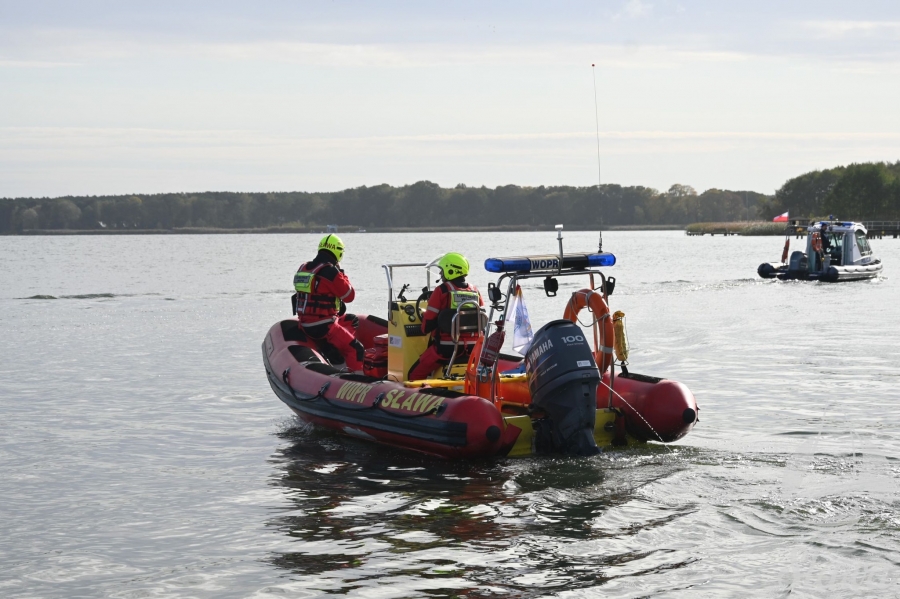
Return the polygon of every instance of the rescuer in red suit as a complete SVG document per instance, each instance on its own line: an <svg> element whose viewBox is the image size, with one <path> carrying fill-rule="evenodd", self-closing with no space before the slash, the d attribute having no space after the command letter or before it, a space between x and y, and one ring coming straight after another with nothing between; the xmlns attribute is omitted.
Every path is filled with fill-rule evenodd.
<svg viewBox="0 0 900 599"><path fill-rule="evenodd" d="M483 301L476 287L467 283L465 279L469 272L469 264L465 257L457 253L448 253L442 257L438 263L441 273L442 283L435 288L429 299L427 308L423 316L422 329L424 333L432 335L428 348L413 365L408 374L408 380L419 380L427 378L438 366L447 365L452 356L455 344L450 334L441 330L438 326L440 313L446 311L456 311L461 303L472 302L483 307ZM463 333L460 338L457 358L467 358L478 337L478 333Z"/></svg>
<svg viewBox="0 0 900 599"><path fill-rule="evenodd" d="M338 265L344 253L344 244L337 235L329 234L320 241L315 259L300 266L294 278L294 285L296 292L296 311L300 327L307 336L315 340L324 340L340 353L349 369L361 372L365 349L356 338L352 323L358 320L352 315L341 316L346 304L354 300L355 292L349 280Z"/></svg>

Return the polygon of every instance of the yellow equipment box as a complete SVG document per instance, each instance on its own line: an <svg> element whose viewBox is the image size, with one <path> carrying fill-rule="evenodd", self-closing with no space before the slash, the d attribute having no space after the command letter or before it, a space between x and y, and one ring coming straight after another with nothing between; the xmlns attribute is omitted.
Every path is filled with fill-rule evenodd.
<svg viewBox="0 0 900 599"><path fill-rule="evenodd" d="M399 301L392 302L388 327L388 379L399 382L406 381L409 370L427 348L430 335L422 334L422 323L416 311L416 301ZM423 311L428 303L421 301L420 305Z"/></svg>

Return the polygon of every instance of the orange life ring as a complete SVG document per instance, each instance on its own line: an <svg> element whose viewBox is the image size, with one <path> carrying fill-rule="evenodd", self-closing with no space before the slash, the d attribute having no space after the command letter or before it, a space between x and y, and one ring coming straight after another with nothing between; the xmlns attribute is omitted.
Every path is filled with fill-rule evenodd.
<svg viewBox="0 0 900 599"><path fill-rule="evenodd" d="M821 234L818 232L813 232L811 240L812 250L818 253L821 252L823 247Z"/></svg>
<svg viewBox="0 0 900 599"><path fill-rule="evenodd" d="M599 348L594 353L594 358L602 375L609 368L613 361L614 327L608 306L601 293L586 289L582 289L572 294L564 313L564 318L577 323L579 312L588 305L596 322L601 324L601 333L599 341Z"/></svg>

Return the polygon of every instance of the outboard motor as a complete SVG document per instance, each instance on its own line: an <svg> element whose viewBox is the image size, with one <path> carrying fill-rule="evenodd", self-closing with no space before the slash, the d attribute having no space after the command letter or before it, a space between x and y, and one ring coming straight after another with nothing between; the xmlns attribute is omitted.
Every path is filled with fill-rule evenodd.
<svg viewBox="0 0 900 599"><path fill-rule="evenodd" d="M560 452L573 455L592 455L600 452L593 437L596 413L597 389L601 377L591 350L580 327L568 320L556 320L548 323L539 330L525 356L525 364L532 401L532 412L545 412L546 418L535 420L535 450L539 453Z"/></svg>
<svg viewBox="0 0 900 599"><path fill-rule="evenodd" d="M808 271L808 264L807 255L801 251L794 251L790 257L788 271L793 272L803 272Z"/></svg>

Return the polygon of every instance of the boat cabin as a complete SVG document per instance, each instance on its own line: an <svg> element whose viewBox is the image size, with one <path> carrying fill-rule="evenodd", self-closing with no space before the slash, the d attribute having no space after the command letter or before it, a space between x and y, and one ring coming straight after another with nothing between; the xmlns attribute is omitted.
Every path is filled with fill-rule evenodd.
<svg viewBox="0 0 900 599"><path fill-rule="evenodd" d="M866 228L861 223L841 221L820 221L809 224L806 242L806 255L815 257L821 255L822 264L817 264L818 268L810 269L817 270L831 266L846 266L867 264L875 259L868 241ZM815 246L817 237L821 240L821 252L816 251Z"/></svg>

